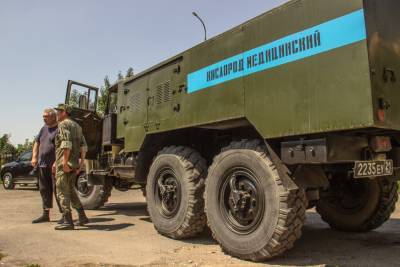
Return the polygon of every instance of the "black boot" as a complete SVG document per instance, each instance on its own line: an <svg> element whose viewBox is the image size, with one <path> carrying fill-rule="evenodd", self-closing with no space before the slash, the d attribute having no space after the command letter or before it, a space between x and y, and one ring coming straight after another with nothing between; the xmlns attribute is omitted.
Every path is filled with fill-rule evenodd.
<svg viewBox="0 0 400 267"><path fill-rule="evenodd" d="M57 221L57 224L61 224L59 225L64 224L64 215L60 216L62 217Z"/></svg>
<svg viewBox="0 0 400 267"><path fill-rule="evenodd" d="M72 216L73 215L69 212L64 214L64 222L63 224L56 227L55 226L55 230L74 230L74 226Z"/></svg>
<svg viewBox="0 0 400 267"><path fill-rule="evenodd" d="M77 209L78 217L78 221L74 224L77 226L83 226L88 223L89 223L89 219L87 217L83 208L79 208L81 209Z"/></svg>
<svg viewBox="0 0 400 267"><path fill-rule="evenodd" d="M33 224L48 222L50 221L49 214L49 210L43 210L43 212L42 216L32 221Z"/></svg>

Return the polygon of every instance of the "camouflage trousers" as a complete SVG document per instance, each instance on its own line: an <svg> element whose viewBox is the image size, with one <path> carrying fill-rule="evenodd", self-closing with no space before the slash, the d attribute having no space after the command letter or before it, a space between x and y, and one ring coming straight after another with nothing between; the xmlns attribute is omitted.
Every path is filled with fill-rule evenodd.
<svg viewBox="0 0 400 267"><path fill-rule="evenodd" d="M56 174L56 186L57 196L61 205L62 210L64 214L71 212L71 204L74 209L81 209L82 205L76 192L75 187L77 176L75 172L65 173L64 172Z"/></svg>

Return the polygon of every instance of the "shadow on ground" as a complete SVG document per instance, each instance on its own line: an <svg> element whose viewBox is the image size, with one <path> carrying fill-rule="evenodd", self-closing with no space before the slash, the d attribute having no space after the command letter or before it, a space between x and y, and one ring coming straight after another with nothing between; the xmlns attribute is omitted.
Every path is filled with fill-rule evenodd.
<svg viewBox="0 0 400 267"><path fill-rule="evenodd" d="M303 229L303 234L301 239L296 242L294 248L288 251L280 257L266 263L270 265L295 266L323 265L332 266L380 266L379 262L387 262L388 255L395 257L400 254L400 219L391 219L382 227L377 230L366 233L347 233L331 230L328 225L321 221L320 216L316 213L311 211L307 213L307 222ZM146 207L146 203L111 203L100 209L106 213L97 215L97 217L119 215L144 217L138 219L147 222L151 222ZM218 244L212 238L211 232L207 227L201 234L194 238L186 240L182 240L181 242L188 245L214 245ZM112 231L132 226L128 224L101 226L97 225L89 226L87 230L99 230ZM400 260L392 263L400 265Z"/></svg>
<svg viewBox="0 0 400 267"><path fill-rule="evenodd" d="M17 186L13 189L8 191L10 191L10 192L14 190L17 191L39 191L39 189L35 186L27 186L15 185Z"/></svg>
<svg viewBox="0 0 400 267"><path fill-rule="evenodd" d="M130 223L112 224L108 225L90 224L90 223L86 225L81 227L79 227L75 230L84 231L92 230L105 231L115 231L124 229L135 225Z"/></svg>
<svg viewBox="0 0 400 267"><path fill-rule="evenodd" d="M107 211L107 213L96 215L99 216L111 216L115 215L134 216L146 216L148 217L149 215L147 211L147 207L146 203L142 203L138 202L140 203L109 203L107 204L103 207L98 210L101 211Z"/></svg>
<svg viewBox="0 0 400 267"><path fill-rule="evenodd" d="M310 211L307 215L307 222L303 229L303 234L301 239L296 242L294 248L287 252L283 256L267 263L273 265L291 265L306 266L313 265L344 266L383 266L379 263L387 262L388 257L400 254L400 231L395 229L400 229L400 219L390 219L383 227L378 229L380 231L373 231L366 233L346 233L337 231L330 229L328 225L322 222L319 215ZM400 266L400 260L393 262L393 266Z"/></svg>

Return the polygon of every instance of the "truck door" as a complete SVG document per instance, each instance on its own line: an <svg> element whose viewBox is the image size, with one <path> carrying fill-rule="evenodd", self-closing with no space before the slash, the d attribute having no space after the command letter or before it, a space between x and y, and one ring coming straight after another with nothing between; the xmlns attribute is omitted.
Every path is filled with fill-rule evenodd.
<svg viewBox="0 0 400 267"><path fill-rule="evenodd" d="M92 86L69 80L67 87L67 91L65 103L66 104L72 107L72 111L71 118L75 120L82 128L88 147L88 151L86 157L88 159L97 159L97 154L101 151L102 131L102 118L97 114L97 110L98 88Z"/></svg>
<svg viewBox="0 0 400 267"><path fill-rule="evenodd" d="M369 54L373 91L375 120L377 125L385 128L400 129L400 106L399 104L400 96L400 27L398 26L400 22L399 9L400 11L400 1L396 0L370 0L364 1L368 35Z"/></svg>

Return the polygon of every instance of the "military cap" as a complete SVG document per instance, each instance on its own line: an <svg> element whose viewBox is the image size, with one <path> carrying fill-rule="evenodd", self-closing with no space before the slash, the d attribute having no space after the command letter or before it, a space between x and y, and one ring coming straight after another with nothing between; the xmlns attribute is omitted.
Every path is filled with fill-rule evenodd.
<svg viewBox="0 0 400 267"><path fill-rule="evenodd" d="M70 106L66 104L59 104L58 106L54 108L55 110L60 111L64 111L68 114L70 114L72 110L71 106Z"/></svg>

